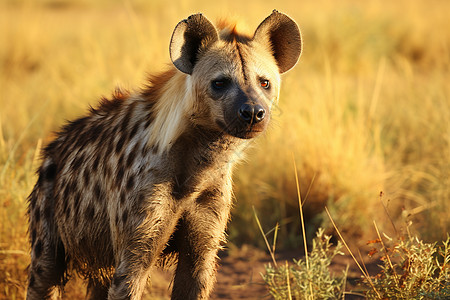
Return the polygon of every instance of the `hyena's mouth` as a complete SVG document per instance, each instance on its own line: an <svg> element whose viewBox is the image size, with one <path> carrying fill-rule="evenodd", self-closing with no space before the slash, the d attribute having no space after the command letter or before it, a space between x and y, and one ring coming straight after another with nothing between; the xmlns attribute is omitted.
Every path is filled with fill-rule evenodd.
<svg viewBox="0 0 450 300"><path fill-rule="evenodd" d="M218 120L216 123L224 132L238 138L245 139L250 139L255 137L262 133L265 129L267 122L260 123L256 124L246 124L237 119L233 122L227 125L222 121Z"/></svg>

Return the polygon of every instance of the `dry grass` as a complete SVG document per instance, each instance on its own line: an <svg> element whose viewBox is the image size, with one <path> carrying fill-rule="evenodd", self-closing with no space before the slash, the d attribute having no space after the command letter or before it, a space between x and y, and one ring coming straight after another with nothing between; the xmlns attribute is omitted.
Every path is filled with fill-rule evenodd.
<svg viewBox="0 0 450 300"><path fill-rule="evenodd" d="M26 233L25 200L34 183L38 149L52 138L52 134L64 121L80 115L102 95L109 95L115 86L138 87L144 82L146 72L159 72L169 62L168 51L169 38L176 22L194 12L203 11L211 20L233 14L238 5L250 27L255 27L274 7L289 14L301 25L305 46L300 64L285 76L281 100L274 113L273 126L265 136L256 141L247 162L239 167L235 181L237 202L229 232L232 243L260 242L251 207L255 206L264 225L281 221L279 238L285 245L296 246L300 245L296 188L292 173L292 152L295 156L304 194L313 180L306 207L310 226L306 236L312 236L316 229L313 225L329 227L322 208L327 204L342 230L357 237L371 230L372 219L385 226L381 231L390 231L390 222L380 210L379 192L385 192L382 198L395 222L406 216L418 223L423 238L429 241L442 239L449 230L450 162L450 28L447 13L450 9L450 3L445 1L396 1L391 3L347 0L343 1L319 0L300 4L296 1L241 1L223 2L198 0L169 5L164 1L127 0L120 1L53 0L5 0L0 3L0 240L0 297L21 298L25 281L25 270L29 259Z"/></svg>

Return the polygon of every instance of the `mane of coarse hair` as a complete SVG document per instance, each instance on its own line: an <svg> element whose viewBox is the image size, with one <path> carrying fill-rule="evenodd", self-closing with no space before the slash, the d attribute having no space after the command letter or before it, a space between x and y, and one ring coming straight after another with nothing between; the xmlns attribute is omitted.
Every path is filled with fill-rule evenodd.
<svg viewBox="0 0 450 300"><path fill-rule="evenodd" d="M219 33L220 39L229 42L237 42L246 44L252 40L253 35L248 29L246 25L242 22L236 19L220 19L217 23L217 29Z"/></svg>
<svg viewBox="0 0 450 300"><path fill-rule="evenodd" d="M151 103L152 107L150 118L151 122L149 127L148 146L152 148L159 154L167 152L188 126L188 116L193 107L195 98L192 90L191 77L175 69L175 67L171 67L168 71L158 75L149 77L149 81L146 87L142 92L142 96Z"/></svg>

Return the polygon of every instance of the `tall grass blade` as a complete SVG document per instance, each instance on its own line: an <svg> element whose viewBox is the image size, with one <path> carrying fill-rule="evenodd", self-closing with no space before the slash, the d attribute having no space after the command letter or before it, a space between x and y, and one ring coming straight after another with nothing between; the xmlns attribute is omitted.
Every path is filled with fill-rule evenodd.
<svg viewBox="0 0 450 300"><path fill-rule="evenodd" d="M276 227L275 225L274 238L272 248L272 252L275 253L276 247L276 242L278 234L279 227L279 223L277 221Z"/></svg>
<svg viewBox="0 0 450 300"><path fill-rule="evenodd" d="M292 296L290 284L290 283L289 266L287 261L285 261L286 269L286 277L287 283L288 295L288 299L291 300L292 300Z"/></svg>
<svg viewBox="0 0 450 300"><path fill-rule="evenodd" d="M298 175L294 154L292 154L293 161L295 174L297 192L299 207L299 209L301 220L302 231L303 239L305 254L305 259L308 272L310 272L309 259L307 245L306 235L304 217L302 207L302 200L300 191ZM313 300L313 293L312 284L310 281L310 287L311 297Z"/></svg>
<svg viewBox="0 0 450 300"><path fill-rule="evenodd" d="M327 207L325 207L325 210L336 231L337 232L345 247L355 262L365 278L366 278L370 285L377 295L379 299L383 299L375 287L368 273L365 272L354 255L341 234L332 217Z"/></svg>
<svg viewBox="0 0 450 300"><path fill-rule="evenodd" d="M265 235L261 225L255 209L254 206L252 207L257 224L262 235L266 244L267 249L268 249L275 267L277 267L277 264L275 258L274 253L271 248Z"/></svg>

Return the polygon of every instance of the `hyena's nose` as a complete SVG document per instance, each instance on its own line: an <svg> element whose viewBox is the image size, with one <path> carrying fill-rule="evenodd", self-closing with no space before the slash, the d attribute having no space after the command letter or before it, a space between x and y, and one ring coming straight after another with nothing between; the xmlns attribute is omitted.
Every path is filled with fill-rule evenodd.
<svg viewBox="0 0 450 300"><path fill-rule="evenodd" d="M261 105L257 104L253 105L247 104L243 104L239 110L238 114L239 118L249 124L255 124L260 122L264 119L265 115L265 110Z"/></svg>

